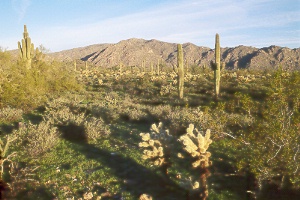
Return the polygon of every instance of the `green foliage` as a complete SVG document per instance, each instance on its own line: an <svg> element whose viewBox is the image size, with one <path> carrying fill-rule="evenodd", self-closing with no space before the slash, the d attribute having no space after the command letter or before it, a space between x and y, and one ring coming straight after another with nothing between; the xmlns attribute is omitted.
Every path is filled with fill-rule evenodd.
<svg viewBox="0 0 300 200"><path fill-rule="evenodd" d="M25 125L19 129L14 131L13 133L17 138L17 143L14 145L22 147L20 148L21 152L20 153L27 156L27 158L33 157L37 157L46 152L50 150L58 143L59 135L57 128L49 121L42 121L39 125L35 125L31 123L30 122Z"/></svg>
<svg viewBox="0 0 300 200"><path fill-rule="evenodd" d="M50 97L66 91L79 91L83 87L78 84L74 74L65 68L61 67L59 63L34 62L31 69L29 69L22 67L18 64L14 63L10 63L3 71L3 78L0 83L0 108L9 106L17 108L21 108L25 110L29 110L42 104Z"/></svg>
<svg viewBox="0 0 300 200"><path fill-rule="evenodd" d="M257 177L260 182L263 180L269 179L273 180L277 177L283 177L287 176L296 187L300 187L300 172L299 168L300 164L299 150L300 146L299 126L300 122L299 107L298 101L299 95L294 93L293 90L298 88L294 84L299 82L299 73L295 72L289 77L284 77L284 72L280 69L275 72L269 81L273 89L273 93L262 103L260 112L262 117L255 119L251 132L244 135L243 139L249 143L249 145L243 145L244 156L241 157L240 164L241 167L248 167ZM280 182L276 184L283 184Z"/></svg>
<svg viewBox="0 0 300 200"><path fill-rule="evenodd" d="M251 115L251 110L254 109L255 103L251 98L252 97L248 94L244 94L240 92L236 92L238 93L235 93L235 95L237 102L237 107L241 108L244 111L250 115Z"/></svg>
<svg viewBox="0 0 300 200"><path fill-rule="evenodd" d="M1 68L5 68L5 65L11 61L11 54L7 51L4 49L0 47L0 66Z"/></svg>
<svg viewBox="0 0 300 200"><path fill-rule="evenodd" d="M9 124L9 123L18 121L22 120L23 114L23 110L21 109L16 109L8 107L4 107L6 108L1 108L0 111L0 124Z"/></svg>

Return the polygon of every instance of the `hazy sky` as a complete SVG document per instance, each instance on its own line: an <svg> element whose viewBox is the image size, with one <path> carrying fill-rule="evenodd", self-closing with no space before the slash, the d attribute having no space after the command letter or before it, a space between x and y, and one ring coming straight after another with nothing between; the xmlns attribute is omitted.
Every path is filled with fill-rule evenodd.
<svg viewBox="0 0 300 200"><path fill-rule="evenodd" d="M221 47L231 47L239 45L244 45L258 47L263 47L274 45L296 48L300 47L300 0L0 0L0 47L10 49L16 49L18 41L22 39L23 27L25 23L33 43L37 46L41 44L53 52L78 47L102 43L115 43L121 40L132 38L155 39L175 43L191 42L199 46L214 48L214 39L215 33L220 33Z"/></svg>

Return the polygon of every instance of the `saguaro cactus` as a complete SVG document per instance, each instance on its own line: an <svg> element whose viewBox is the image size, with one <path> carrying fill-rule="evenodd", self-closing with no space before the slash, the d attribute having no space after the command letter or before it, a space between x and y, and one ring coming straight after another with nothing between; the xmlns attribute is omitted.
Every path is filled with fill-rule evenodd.
<svg viewBox="0 0 300 200"><path fill-rule="evenodd" d="M26 65L26 68L30 69L31 67L31 61L34 54L34 45L35 44L31 43L31 39L28 34L26 25L24 25L24 29L23 38L21 42L18 42L19 54L20 57L22 61L24 61Z"/></svg>
<svg viewBox="0 0 300 200"><path fill-rule="evenodd" d="M120 61L118 66L119 68L119 73L122 73L123 71L123 63L121 62Z"/></svg>
<svg viewBox="0 0 300 200"><path fill-rule="evenodd" d="M74 62L74 70L77 71L77 64L75 59Z"/></svg>
<svg viewBox="0 0 300 200"><path fill-rule="evenodd" d="M43 52L38 48L36 48L35 51L34 59L32 59L36 62L41 61L43 61L45 57L45 53L44 55Z"/></svg>
<svg viewBox="0 0 300 200"><path fill-rule="evenodd" d="M144 58L142 61L142 65L141 72L145 72L146 71L145 68L145 64L146 62Z"/></svg>
<svg viewBox="0 0 300 200"><path fill-rule="evenodd" d="M88 70L88 64L86 60L85 63L85 70Z"/></svg>
<svg viewBox="0 0 300 200"><path fill-rule="evenodd" d="M178 82L177 80L178 84L178 94L180 99L184 98L183 97L184 80L184 72L183 57L183 53L182 46L183 45L179 44L177 46L177 63Z"/></svg>
<svg viewBox="0 0 300 200"><path fill-rule="evenodd" d="M185 64L186 66L186 74L190 73L189 72L189 64L187 60Z"/></svg>
<svg viewBox="0 0 300 200"><path fill-rule="evenodd" d="M215 62L211 62L211 67L214 71L214 79L215 91L215 95L218 99L220 87L220 74L221 70L220 55L220 47L219 34L216 34L215 41ZM223 63L222 66L224 65Z"/></svg>
<svg viewBox="0 0 300 200"><path fill-rule="evenodd" d="M153 73L153 63L151 62L150 67L150 71L152 75Z"/></svg>
<svg viewBox="0 0 300 200"><path fill-rule="evenodd" d="M161 74L160 73L160 62L158 58L157 69L157 75Z"/></svg>

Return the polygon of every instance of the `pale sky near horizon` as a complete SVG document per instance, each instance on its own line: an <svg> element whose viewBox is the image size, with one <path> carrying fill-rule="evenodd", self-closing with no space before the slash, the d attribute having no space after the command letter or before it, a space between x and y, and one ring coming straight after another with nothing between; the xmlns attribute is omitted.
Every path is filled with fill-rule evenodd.
<svg viewBox="0 0 300 200"><path fill-rule="evenodd" d="M0 0L0 47L10 50L17 48L17 42L22 39L23 25L26 24L33 43L37 46L41 44L52 52L95 44L108 43L114 43L131 38L155 39L173 43L182 43L191 42L198 46L214 48L215 33L220 33L221 47L232 47L240 45L251 46L260 48L272 45L293 48L300 48L300 0Z"/></svg>

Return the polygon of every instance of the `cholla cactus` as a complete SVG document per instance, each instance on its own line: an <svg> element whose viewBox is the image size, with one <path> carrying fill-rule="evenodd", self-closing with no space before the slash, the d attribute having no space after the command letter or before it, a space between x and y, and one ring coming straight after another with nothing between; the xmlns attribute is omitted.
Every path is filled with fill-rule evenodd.
<svg viewBox="0 0 300 200"><path fill-rule="evenodd" d="M153 164L157 166L161 166L167 163L166 158L167 160L169 155L168 151L169 145L172 138L173 137L169 134L169 130L163 130L163 124L160 122L158 126L156 124L152 124L150 131L150 133L140 133L141 139L144 141L139 143L139 147L146 148L143 152L144 155L141 157L144 159L149 159L153 160Z"/></svg>
<svg viewBox="0 0 300 200"><path fill-rule="evenodd" d="M139 200L152 200L152 197L150 195L146 194L142 194L139 198Z"/></svg>
<svg viewBox="0 0 300 200"><path fill-rule="evenodd" d="M179 138L179 141L182 142L185 147L183 148L193 157L197 157L198 159L193 163L192 164L195 168L201 165L201 166L208 167L209 165L209 158L211 155L211 153L207 151L208 148L212 141L210 138L210 129L207 129L205 136L203 136L196 128L195 129L193 124L190 124L188 128L187 129L187 133ZM195 136L194 132L195 130L196 134ZM203 165L200 164L203 163Z"/></svg>
<svg viewBox="0 0 300 200"><path fill-rule="evenodd" d="M179 184L181 184L179 185L189 190L195 190L199 189L200 186L198 181L195 181L191 178L193 177L187 177L189 178L182 179Z"/></svg>
<svg viewBox="0 0 300 200"><path fill-rule="evenodd" d="M12 142L17 138L15 137L10 138L10 136L7 136L6 139L6 143L4 143L0 138L0 179L2 179L2 177L4 169L4 163L7 162L11 162L10 157L14 156L15 154L15 152L14 152L9 155L7 155L7 152L11 142Z"/></svg>
<svg viewBox="0 0 300 200"><path fill-rule="evenodd" d="M207 150L212 142L210 138L210 131L208 128L204 137L196 128L195 129L193 124L190 124L188 128L187 129L187 133L184 135L180 137L179 141L182 142L185 147L184 148L192 157L196 157L197 159L196 161L192 163L193 167L200 167L201 171L200 179L199 180L200 186L199 188L201 192L200 195L201 199L206 200L208 196L207 177L209 176L209 172L207 168L210 165L209 158L211 155L211 153L207 151ZM195 130L196 134L193 134Z"/></svg>

